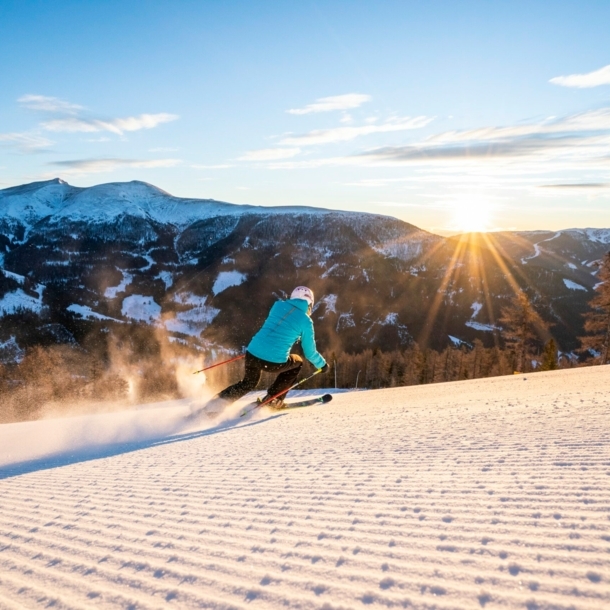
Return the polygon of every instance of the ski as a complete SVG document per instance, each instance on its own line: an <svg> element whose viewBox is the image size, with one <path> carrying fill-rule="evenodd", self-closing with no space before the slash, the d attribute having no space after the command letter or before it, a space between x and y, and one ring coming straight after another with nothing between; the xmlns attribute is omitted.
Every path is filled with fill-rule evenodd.
<svg viewBox="0 0 610 610"><path fill-rule="evenodd" d="M310 399L302 400L303 401L285 403L279 410L304 407L310 406L316 404L326 404L332 400L332 394L325 394L325 395Z"/></svg>
<svg viewBox="0 0 610 610"><path fill-rule="evenodd" d="M311 406L317 404L326 404L332 400L332 394L326 394L321 396L296 402L285 403L281 408L273 409L278 411L296 408ZM243 417L258 408L267 405L258 403L255 403L245 408L244 408L239 417Z"/></svg>

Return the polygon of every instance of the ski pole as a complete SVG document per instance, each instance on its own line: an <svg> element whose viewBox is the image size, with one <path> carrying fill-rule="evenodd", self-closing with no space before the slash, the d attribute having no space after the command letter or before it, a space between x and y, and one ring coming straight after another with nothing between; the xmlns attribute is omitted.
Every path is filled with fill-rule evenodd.
<svg viewBox="0 0 610 610"><path fill-rule="evenodd" d="M313 374L307 377L296 383L290 387L270 397L256 406L261 407L270 402L279 396L288 392L296 388L311 379L316 375L322 372L322 369L317 369Z"/></svg>
<svg viewBox="0 0 610 610"><path fill-rule="evenodd" d="M211 365L200 370L194 372L193 374L197 374L216 367L241 359L245 357L245 354L241 354L241 355L225 361Z"/></svg>

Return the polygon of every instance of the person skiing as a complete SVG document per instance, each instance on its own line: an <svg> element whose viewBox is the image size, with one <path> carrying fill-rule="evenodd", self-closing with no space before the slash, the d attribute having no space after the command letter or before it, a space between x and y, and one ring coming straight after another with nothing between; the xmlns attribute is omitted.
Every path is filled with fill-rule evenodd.
<svg viewBox="0 0 610 610"><path fill-rule="evenodd" d="M218 411L253 390L259 382L262 372L279 373L275 380L268 389L264 401L279 394L276 398L267 404L275 408L281 408L289 388L295 384L304 361L299 355L290 353L294 344L300 340L305 357L319 370L326 371L328 366L324 358L316 349L313 322L310 316L314 301L313 290L300 285L292 291L290 298L284 301L278 301L273 305L265 322L249 343L245 356L245 374L241 381L221 391L208 405L208 412Z"/></svg>

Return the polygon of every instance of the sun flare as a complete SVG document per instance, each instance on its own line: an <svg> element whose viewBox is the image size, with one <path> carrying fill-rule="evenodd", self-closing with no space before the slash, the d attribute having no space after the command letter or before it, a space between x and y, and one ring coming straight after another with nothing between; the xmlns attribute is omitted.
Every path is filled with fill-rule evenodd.
<svg viewBox="0 0 610 610"><path fill-rule="evenodd" d="M492 204L487 200L483 198L474 196L464 196L451 201L450 206L450 210L451 218L450 223L451 229L462 233L477 232L486 232L491 229L492 213Z"/></svg>

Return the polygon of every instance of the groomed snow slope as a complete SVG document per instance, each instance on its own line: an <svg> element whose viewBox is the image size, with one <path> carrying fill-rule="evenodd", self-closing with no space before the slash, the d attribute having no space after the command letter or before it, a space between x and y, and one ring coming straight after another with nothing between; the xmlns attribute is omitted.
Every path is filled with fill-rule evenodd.
<svg viewBox="0 0 610 610"><path fill-rule="evenodd" d="M325 608L455 608L586 609L610 607L610 366L584 369L388 390L337 394L331 404L286 412L260 412L247 422L235 417L238 405L221 421L180 430L178 420L189 408L184 404L129 412L0 426L0 608Z"/></svg>

